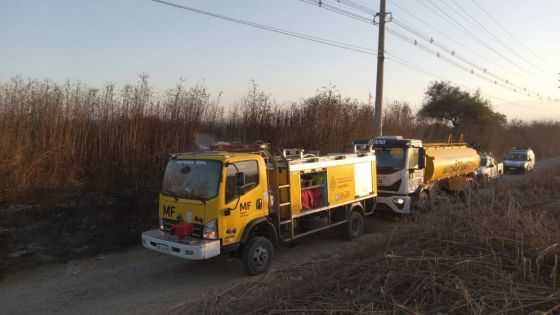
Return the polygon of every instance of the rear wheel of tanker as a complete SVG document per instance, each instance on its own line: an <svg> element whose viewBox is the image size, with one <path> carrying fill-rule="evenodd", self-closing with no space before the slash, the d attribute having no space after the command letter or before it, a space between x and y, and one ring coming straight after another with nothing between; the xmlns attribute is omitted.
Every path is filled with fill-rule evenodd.
<svg viewBox="0 0 560 315"><path fill-rule="evenodd" d="M364 231L364 217L360 212L356 211L352 211L349 217L347 223L343 227L343 232L344 236L347 240L351 240L361 236Z"/></svg>
<svg viewBox="0 0 560 315"><path fill-rule="evenodd" d="M485 174L483 177L482 187L485 188L489 187L490 181L489 175Z"/></svg>
<svg viewBox="0 0 560 315"><path fill-rule="evenodd" d="M261 274L267 272L270 268L272 261L274 253L274 249L273 245L270 240L264 237L260 236L255 236L246 243L243 250L242 257L242 262L245 273L249 275L256 275Z"/></svg>

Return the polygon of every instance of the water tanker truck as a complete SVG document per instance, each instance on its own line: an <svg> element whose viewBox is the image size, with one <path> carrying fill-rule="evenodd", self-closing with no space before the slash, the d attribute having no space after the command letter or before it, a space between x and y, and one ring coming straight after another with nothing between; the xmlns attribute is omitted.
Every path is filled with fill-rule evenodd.
<svg viewBox="0 0 560 315"><path fill-rule="evenodd" d="M266 272L270 267L276 244L292 241L328 228L340 227L347 239L359 237L364 229L364 217L373 213L377 191L375 155L372 151L346 154L340 153L323 156L304 154L302 149L274 150L262 143L253 145L215 145L210 151L178 154L172 155L167 164L159 200L159 228L142 233L142 244L149 249L189 260L205 260L223 254L229 254L241 258L246 273L254 275Z"/></svg>
<svg viewBox="0 0 560 315"><path fill-rule="evenodd" d="M414 139L404 139L399 136L382 136L372 139L355 141L353 145L363 150L375 150L377 162L377 172L378 188L377 209L385 208L401 214L407 214L415 210L423 211L430 207L433 193L438 190L443 190L460 193L469 187L476 174L476 170L480 163L480 158L477 152L463 143L424 143L420 140Z"/></svg>

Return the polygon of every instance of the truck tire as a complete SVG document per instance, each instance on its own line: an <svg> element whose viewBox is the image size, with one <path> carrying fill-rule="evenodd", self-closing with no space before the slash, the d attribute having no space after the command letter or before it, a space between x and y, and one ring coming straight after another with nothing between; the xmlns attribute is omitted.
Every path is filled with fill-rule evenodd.
<svg viewBox="0 0 560 315"><path fill-rule="evenodd" d="M245 245L242 254L242 261L244 272L249 275L258 275L267 272L270 268L274 254L274 248L272 242L266 238L261 236L255 236L248 241Z"/></svg>
<svg viewBox="0 0 560 315"><path fill-rule="evenodd" d="M349 216L347 223L343 227L343 232L344 236L347 240L351 240L359 237L363 234L364 230L364 218L362 214L358 211L352 211Z"/></svg>
<svg viewBox="0 0 560 315"><path fill-rule="evenodd" d="M486 174L483 176L482 187L485 188L489 187L490 183L490 178L488 174Z"/></svg>
<svg viewBox="0 0 560 315"><path fill-rule="evenodd" d="M426 190L421 190L414 199L412 205L412 209L413 211L417 211L421 213L424 213L428 211L432 206L432 201L430 196Z"/></svg>

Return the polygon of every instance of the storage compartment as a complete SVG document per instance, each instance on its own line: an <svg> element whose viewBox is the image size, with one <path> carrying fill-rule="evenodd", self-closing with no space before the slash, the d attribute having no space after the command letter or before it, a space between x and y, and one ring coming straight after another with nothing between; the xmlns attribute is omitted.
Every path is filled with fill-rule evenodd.
<svg viewBox="0 0 560 315"><path fill-rule="evenodd" d="M319 171L317 172L302 173L300 179L301 177L301 205L302 211L318 208L322 207L327 206L327 196L326 183L327 175L326 171Z"/></svg>
<svg viewBox="0 0 560 315"><path fill-rule="evenodd" d="M373 193L373 177L372 173L373 167L372 162L368 161L367 162L357 163L354 166L355 190L355 197L361 197L369 195Z"/></svg>

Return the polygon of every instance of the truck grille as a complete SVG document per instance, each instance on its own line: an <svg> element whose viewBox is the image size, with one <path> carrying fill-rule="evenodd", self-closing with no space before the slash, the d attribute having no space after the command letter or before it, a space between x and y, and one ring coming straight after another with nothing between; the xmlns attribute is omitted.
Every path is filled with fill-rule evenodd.
<svg viewBox="0 0 560 315"><path fill-rule="evenodd" d="M165 231L169 232L172 226L181 222L171 219L162 218L162 221L164 228ZM199 224L194 224L194 230L191 236L195 237L199 237L202 238L203 230L204 226Z"/></svg>
<svg viewBox="0 0 560 315"><path fill-rule="evenodd" d="M398 191L401 185L402 181L401 178L391 185L384 186L382 185L378 185L378 190L391 191Z"/></svg>

